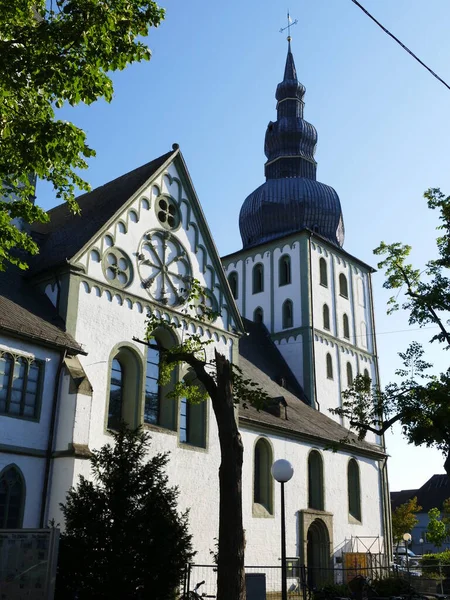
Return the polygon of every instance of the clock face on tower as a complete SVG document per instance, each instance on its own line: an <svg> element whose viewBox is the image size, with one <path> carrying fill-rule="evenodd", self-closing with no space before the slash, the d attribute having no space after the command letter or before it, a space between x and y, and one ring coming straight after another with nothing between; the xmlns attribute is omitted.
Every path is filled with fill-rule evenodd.
<svg viewBox="0 0 450 600"><path fill-rule="evenodd" d="M146 289L151 298L157 302L170 306L176 306L185 302L192 271L187 252L177 238L168 231L160 230L152 230L143 235L138 251L138 268L142 283L142 287Z"/></svg>

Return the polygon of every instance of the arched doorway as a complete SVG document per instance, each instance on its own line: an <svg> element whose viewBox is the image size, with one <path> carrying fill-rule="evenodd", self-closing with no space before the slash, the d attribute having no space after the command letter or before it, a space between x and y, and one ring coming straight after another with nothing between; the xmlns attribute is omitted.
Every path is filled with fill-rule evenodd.
<svg viewBox="0 0 450 600"><path fill-rule="evenodd" d="M330 567L330 540L328 530L325 524L322 520L317 518L311 524L308 529L307 536L307 560L308 586L315 588L320 588L326 583L331 574Z"/></svg>

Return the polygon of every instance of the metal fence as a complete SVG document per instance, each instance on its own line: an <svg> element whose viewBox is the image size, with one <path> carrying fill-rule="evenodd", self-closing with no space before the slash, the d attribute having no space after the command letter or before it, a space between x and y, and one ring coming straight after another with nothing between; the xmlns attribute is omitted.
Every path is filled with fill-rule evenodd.
<svg viewBox="0 0 450 600"><path fill-rule="evenodd" d="M392 596L406 594L411 587L420 594L450 594L450 574L438 566L422 568L419 561L415 561L411 564L404 562L397 564L378 558L369 562L369 566L361 567L355 564L349 568L344 562L333 568L313 568L300 564L299 559L288 559L287 580L288 599L293 600L323 600L337 596L343 597L351 595L355 598L361 597ZM247 595L247 600L281 600L281 565L245 566ZM201 583L197 590L199 596L205 598L217 598L217 567L213 565L202 565L190 564L186 569L183 592L187 593Z"/></svg>

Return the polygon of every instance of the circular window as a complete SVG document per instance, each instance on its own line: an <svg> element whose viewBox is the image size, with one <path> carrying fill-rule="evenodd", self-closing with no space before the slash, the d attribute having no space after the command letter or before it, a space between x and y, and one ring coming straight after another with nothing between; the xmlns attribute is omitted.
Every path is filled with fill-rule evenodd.
<svg viewBox="0 0 450 600"><path fill-rule="evenodd" d="M168 197L162 197L157 200L155 204L157 217L160 222L164 227L169 229L173 229L177 228L180 222L179 211L177 206L173 199Z"/></svg>
<svg viewBox="0 0 450 600"><path fill-rule="evenodd" d="M127 255L122 251L116 248L114 248L106 252L103 258L103 271L107 280L117 286L122 288L126 287L131 283L133 275L133 271L131 262Z"/></svg>

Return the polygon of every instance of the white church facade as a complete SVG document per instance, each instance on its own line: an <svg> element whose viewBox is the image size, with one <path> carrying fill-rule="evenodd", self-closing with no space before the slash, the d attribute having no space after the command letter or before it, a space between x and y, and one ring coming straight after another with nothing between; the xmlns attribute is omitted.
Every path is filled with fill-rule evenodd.
<svg viewBox="0 0 450 600"><path fill-rule="evenodd" d="M360 372L378 380L371 286L371 268L343 250L343 220L337 192L315 180L315 129L303 119L303 87L298 81L290 47L284 77L277 89L277 122L270 123L266 135L266 182L245 200L239 221L244 248L220 259L179 147L79 198L81 216L72 216L65 205L50 210L50 223L34 228L41 252L25 276L11 268L0 276L0 528L44 528L52 518L61 522L60 504L81 475L89 477L89 452L111 441L111 431L120 418L151 433L151 452L169 451L168 480L180 488L179 510L188 509L197 563L210 563L218 528L218 471L220 456L216 425L209 402L194 406L165 398L165 390L158 386L159 352L141 343L149 310L180 324L179 335L194 331L212 342L208 351L219 350L267 392L273 401L265 410L240 409L238 417L244 444L243 505L247 564L277 565L279 560L280 493L269 472L273 460L286 457L294 467L294 477L286 487L287 553L312 566L330 566L360 538L378 539L378 551L390 549L390 520L384 441L373 436L343 444L336 453L327 449L346 435L345 422L328 411L340 405L342 392ZM184 287L192 276L208 290L207 301L222 315L208 326L186 308ZM177 342L168 332L157 332L156 341L163 348ZM186 375L181 368L175 377Z"/></svg>

